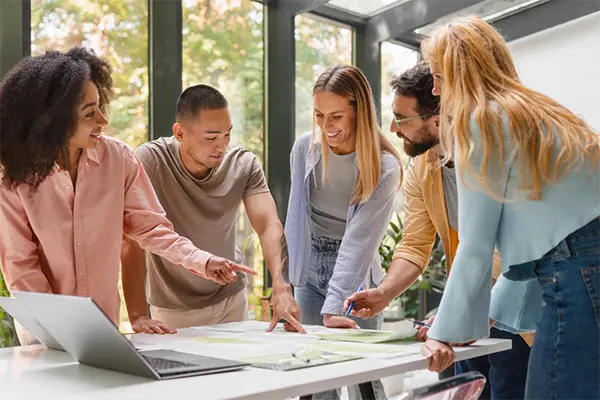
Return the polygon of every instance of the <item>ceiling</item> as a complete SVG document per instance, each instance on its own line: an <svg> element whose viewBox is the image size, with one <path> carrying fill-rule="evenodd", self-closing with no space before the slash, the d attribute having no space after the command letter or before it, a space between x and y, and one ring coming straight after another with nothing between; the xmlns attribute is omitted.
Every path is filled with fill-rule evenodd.
<svg viewBox="0 0 600 400"><path fill-rule="evenodd" d="M555 26L600 10L600 0L259 0L267 5L289 10L293 14L307 13L342 24L359 28L364 28L375 42L388 41L399 42L413 48L417 48L421 40L437 26L444 23L457 16L470 15L477 15L492 23L510 41Z"/></svg>

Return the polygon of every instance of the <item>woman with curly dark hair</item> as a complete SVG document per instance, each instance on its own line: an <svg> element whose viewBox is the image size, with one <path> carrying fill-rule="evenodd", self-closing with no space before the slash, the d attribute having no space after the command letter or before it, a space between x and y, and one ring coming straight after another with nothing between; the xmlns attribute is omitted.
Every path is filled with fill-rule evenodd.
<svg viewBox="0 0 600 400"><path fill-rule="evenodd" d="M7 73L0 86L0 265L10 290L31 291L92 297L114 323L118 322L119 301L117 289L120 255L123 233L138 242L141 247L185 268L181 273L193 273L221 284L229 283L237 278L235 271L254 272L248 268L198 249L187 239L176 234L166 216L140 163L130 148L119 140L102 135L107 122L104 113L113 94L111 67L92 52L83 48L75 48L66 53L52 51L40 56L25 58Z"/></svg>

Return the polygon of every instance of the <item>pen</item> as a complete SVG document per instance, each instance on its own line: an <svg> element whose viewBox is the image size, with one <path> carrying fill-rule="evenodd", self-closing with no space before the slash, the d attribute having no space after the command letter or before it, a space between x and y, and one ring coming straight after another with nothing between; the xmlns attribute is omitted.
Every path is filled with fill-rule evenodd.
<svg viewBox="0 0 600 400"><path fill-rule="evenodd" d="M349 306L347 311L346 312L345 317L348 317L350 314L353 308L354 308L355 302L353 302L355 301L351 302ZM357 290L358 292L361 291L362 291L363 287L361 284Z"/></svg>
<svg viewBox="0 0 600 400"><path fill-rule="evenodd" d="M423 322L414 320L410 320L413 324L424 327L429 328L431 328L431 325L427 324Z"/></svg>

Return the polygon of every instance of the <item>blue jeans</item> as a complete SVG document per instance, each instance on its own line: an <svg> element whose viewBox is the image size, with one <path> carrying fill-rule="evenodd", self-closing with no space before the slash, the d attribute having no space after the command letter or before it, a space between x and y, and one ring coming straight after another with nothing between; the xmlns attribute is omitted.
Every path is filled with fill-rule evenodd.
<svg viewBox="0 0 600 400"><path fill-rule="evenodd" d="M455 373L456 375L470 371L477 371L481 373L485 376L487 381L484 390L480 396L480 400L520 400L524 399L528 365L530 353L530 348L521 336L494 328L490 329L490 337L498 339L508 339L512 341L512 347L510 350L492 354L458 362L455 365Z"/></svg>
<svg viewBox="0 0 600 400"><path fill-rule="evenodd" d="M312 236L312 248L309 275L305 287L295 287L295 297L301 312L300 323L310 325L323 325L323 318L321 314L321 310L324 304L329 281L332 276L341 241L324 237ZM362 329L381 329L383 318L382 314L367 320L353 318ZM339 389L326 392L317 393L313 395L313 400L320 399L341 399L341 391ZM373 388L377 399L386 399L385 392L381 381L373 381ZM348 386L348 395L350 400L357 400L361 398L358 386Z"/></svg>
<svg viewBox="0 0 600 400"><path fill-rule="evenodd" d="M535 340L531 352L526 389L526 399L600 399L600 220L598 218L572 233L542 258L535 262L535 271L542 288L544 304L537 328Z"/></svg>

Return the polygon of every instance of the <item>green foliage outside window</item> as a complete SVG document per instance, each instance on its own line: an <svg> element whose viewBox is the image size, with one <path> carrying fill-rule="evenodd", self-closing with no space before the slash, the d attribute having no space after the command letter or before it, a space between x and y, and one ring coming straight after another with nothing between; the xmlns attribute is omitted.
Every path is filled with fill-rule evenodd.
<svg viewBox="0 0 600 400"><path fill-rule="evenodd" d="M0 348L4 347L8 347L15 346L19 344L16 334L13 321L11 317L0 307ZM3 276L0 271L0 297L8 297L9 293Z"/></svg>
<svg viewBox="0 0 600 400"><path fill-rule="evenodd" d="M73 46L82 45L94 49L99 56L107 58L113 68L115 95L109 114L110 125L106 128L105 133L119 138L134 148L148 140L148 2L144 0L31 0L31 38L33 55L40 54L47 50L67 50ZM217 87L229 99L233 122L232 142L243 146L254 152L264 166L264 7L261 3L249 0L182 0L182 35L183 87L202 82ZM296 17L295 41L296 55L296 135L312 127L312 87L318 75L333 64L352 63L352 30L302 15ZM237 241L245 257L244 263L255 268L259 272L253 283L253 297L263 296L262 273L263 257L256 237L241 206L237 223ZM4 338L14 334L7 323L0 323L0 336ZM0 295L7 294L4 281L0 279ZM122 319L126 320L126 312L123 307ZM6 321L6 317L0 313L0 320ZM271 134L288 134L284 132L275 132Z"/></svg>

